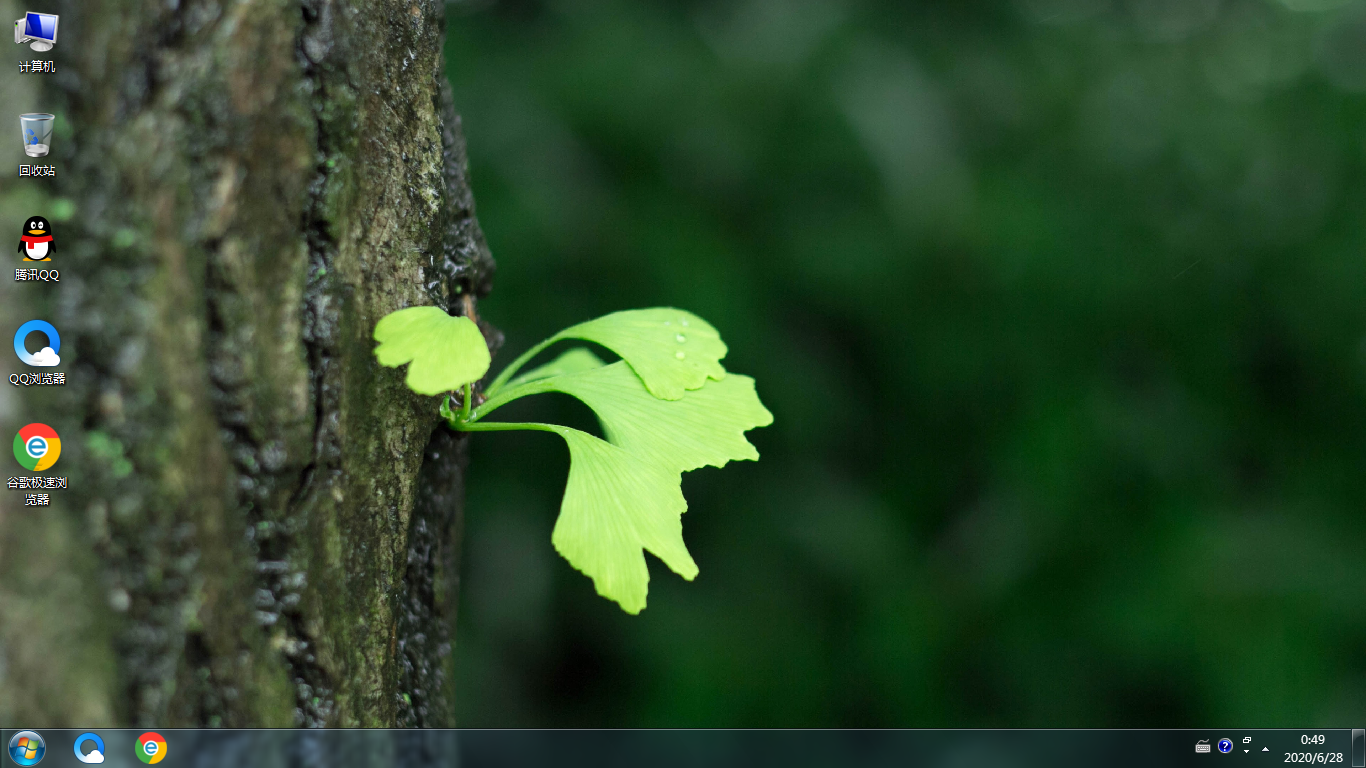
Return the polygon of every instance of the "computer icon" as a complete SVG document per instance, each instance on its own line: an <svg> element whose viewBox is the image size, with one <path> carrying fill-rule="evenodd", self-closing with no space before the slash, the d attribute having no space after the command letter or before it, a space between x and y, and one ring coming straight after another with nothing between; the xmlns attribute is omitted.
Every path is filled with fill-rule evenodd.
<svg viewBox="0 0 1366 768"><path fill-rule="evenodd" d="M51 50L56 41L58 23L59 19L58 15L32 12L26 12L25 19L15 20L15 44L30 42L30 48L35 51L42 52Z"/></svg>

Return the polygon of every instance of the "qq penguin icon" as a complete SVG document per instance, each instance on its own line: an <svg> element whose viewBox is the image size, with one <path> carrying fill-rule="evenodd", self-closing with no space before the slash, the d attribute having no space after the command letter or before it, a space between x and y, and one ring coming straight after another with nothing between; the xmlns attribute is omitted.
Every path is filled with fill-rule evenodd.
<svg viewBox="0 0 1366 768"><path fill-rule="evenodd" d="M55 252L55 244L51 226L47 220L40 216L34 216L25 220L18 247L18 252L25 262L50 261Z"/></svg>
<svg viewBox="0 0 1366 768"><path fill-rule="evenodd" d="M60 336L54 326L42 320L31 320L21 325L14 337L14 350L19 359L27 365L35 367L56 367L61 361L58 354L61 344ZM36 352L30 353L26 344L29 334L40 333L46 337L46 344Z"/></svg>

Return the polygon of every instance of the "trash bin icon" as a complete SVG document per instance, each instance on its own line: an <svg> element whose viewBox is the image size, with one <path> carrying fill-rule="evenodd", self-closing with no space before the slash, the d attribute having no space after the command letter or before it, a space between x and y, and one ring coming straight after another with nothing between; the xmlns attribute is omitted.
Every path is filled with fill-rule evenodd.
<svg viewBox="0 0 1366 768"><path fill-rule="evenodd" d="M42 157L47 155L49 151L55 118L53 114L41 113L20 114L21 130L23 137L25 154L31 157Z"/></svg>

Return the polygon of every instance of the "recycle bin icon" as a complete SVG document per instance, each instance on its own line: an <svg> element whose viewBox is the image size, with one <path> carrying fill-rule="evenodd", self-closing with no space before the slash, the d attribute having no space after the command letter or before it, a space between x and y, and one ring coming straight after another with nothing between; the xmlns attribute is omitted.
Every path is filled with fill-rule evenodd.
<svg viewBox="0 0 1366 768"><path fill-rule="evenodd" d="M20 115L21 129L23 137L25 154L31 157L42 157L47 155L49 151L55 118L53 114L41 113L28 113Z"/></svg>

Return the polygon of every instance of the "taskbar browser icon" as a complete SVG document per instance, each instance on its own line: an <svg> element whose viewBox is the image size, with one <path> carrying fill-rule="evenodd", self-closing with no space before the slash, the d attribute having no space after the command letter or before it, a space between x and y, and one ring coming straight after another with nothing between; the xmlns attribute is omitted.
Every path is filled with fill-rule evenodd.
<svg viewBox="0 0 1366 768"><path fill-rule="evenodd" d="M147 732L138 737L136 745L136 755L142 763L155 764L161 762L167 754L167 745L165 739L158 732Z"/></svg>
<svg viewBox="0 0 1366 768"><path fill-rule="evenodd" d="M20 766L32 766L38 764L42 759L45 753L45 743L40 735L32 731L19 731L10 740L8 744L8 751L12 760Z"/></svg>
<svg viewBox="0 0 1366 768"><path fill-rule="evenodd" d="M86 732L77 737L74 744L74 752L76 757L80 762L88 764L99 764L105 762L105 745L101 737L92 732Z"/></svg>

